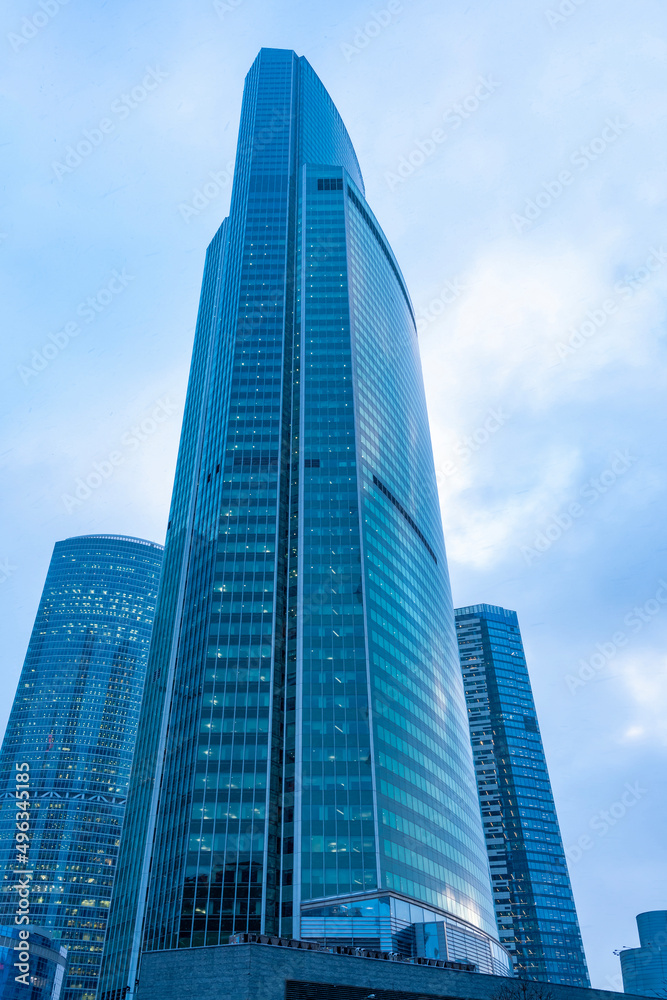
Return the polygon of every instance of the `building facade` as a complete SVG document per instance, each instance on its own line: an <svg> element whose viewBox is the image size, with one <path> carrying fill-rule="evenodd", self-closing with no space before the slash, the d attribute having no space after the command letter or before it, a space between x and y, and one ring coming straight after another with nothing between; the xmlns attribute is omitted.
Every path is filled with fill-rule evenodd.
<svg viewBox="0 0 667 1000"><path fill-rule="evenodd" d="M56 949L67 948L68 969L61 995L62 1000L95 1000L98 977L123 818L163 553L162 546L138 539L111 535L88 535L56 543L0 754L0 925L14 926L17 909L19 880L29 881L28 906L32 943L36 946L39 933L48 935ZM17 813L18 773L27 795L21 797L22 813ZM28 829L17 850L17 820Z"/></svg>
<svg viewBox="0 0 667 1000"><path fill-rule="evenodd" d="M457 634L483 824L490 867L500 940L512 955L516 976L570 986L590 986L582 942L516 612L485 604L457 609L455 613Z"/></svg>
<svg viewBox="0 0 667 1000"><path fill-rule="evenodd" d="M246 79L230 213L208 249L167 541L163 578L123 846L123 874L117 883L105 953L102 998L111 1000L135 989L141 940L145 951L225 944L232 933L259 932L415 951L419 934L457 960L472 956L479 968L508 970L508 957L498 944L470 747L413 309L399 266L367 202L356 156L339 114L308 62L289 51L263 49Z"/></svg>
<svg viewBox="0 0 667 1000"><path fill-rule="evenodd" d="M67 965L67 950L64 945L55 943L43 928L31 926L27 934L23 926L8 924L0 926L0 997L4 1000L62 1000L63 988ZM25 945L26 937L29 942L29 954L21 953L20 948ZM20 930L24 930L24 937L20 938ZM22 971L26 965L29 971ZM26 963L20 960L27 957Z"/></svg>
<svg viewBox="0 0 667 1000"><path fill-rule="evenodd" d="M620 953L620 958L624 992L658 998L667 996L667 910L643 912L636 917L641 947L624 949Z"/></svg>

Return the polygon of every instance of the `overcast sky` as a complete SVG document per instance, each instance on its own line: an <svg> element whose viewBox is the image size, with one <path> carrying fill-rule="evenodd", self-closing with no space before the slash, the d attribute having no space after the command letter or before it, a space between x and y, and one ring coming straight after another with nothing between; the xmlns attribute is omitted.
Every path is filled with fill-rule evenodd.
<svg viewBox="0 0 667 1000"><path fill-rule="evenodd" d="M261 45L292 48L309 59L338 106L358 152L368 198L401 263L420 321L420 337L455 603L495 603L518 611L594 986L620 988L617 947L635 944L634 914L667 906L665 771L667 760L667 592L665 298L667 289L666 166L667 52L665 0L420 0L320 3L309 0L71 0L13 0L0 14L0 72L4 96L1 231L3 486L0 496L0 613L2 625L2 723L6 722L53 546L63 537L92 532L126 533L163 542L206 245L227 213L244 76ZM101 483L86 496L76 483L97 471Z"/></svg>

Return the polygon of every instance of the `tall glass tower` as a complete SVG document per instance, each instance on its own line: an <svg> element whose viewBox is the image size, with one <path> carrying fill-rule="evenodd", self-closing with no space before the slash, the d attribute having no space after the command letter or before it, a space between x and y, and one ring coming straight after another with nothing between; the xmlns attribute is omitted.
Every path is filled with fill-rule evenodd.
<svg viewBox="0 0 667 1000"><path fill-rule="evenodd" d="M507 971L510 959L498 943L469 739L413 310L397 261L367 202L354 149L334 104L307 61L290 51L262 49L246 79L230 214L208 248L159 602L122 853L105 951L102 998L112 1000L134 990L141 947L148 951L225 944L234 932L261 932L468 959L485 971Z"/></svg>
<svg viewBox="0 0 667 1000"><path fill-rule="evenodd" d="M28 895L32 945L36 956L46 955L39 932L48 935L56 949L67 948L67 972L60 1000L94 1000L118 852L163 553L162 545L117 535L88 535L56 543L0 754L0 928L4 939L16 930L17 884L24 871L32 871ZM27 808L28 842L25 864L16 861L17 791L27 789ZM28 777L24 784L16 785L18 771Z"/></svg>
<svg viewBox="0 0 667 1000"><path fill-rule="evenodd" d="M580 931L516 613L497 606L483 604L456 609L456 626L483 822L491 873L500 940L512 956L517 977L579 987L590 986Z"/></svg>

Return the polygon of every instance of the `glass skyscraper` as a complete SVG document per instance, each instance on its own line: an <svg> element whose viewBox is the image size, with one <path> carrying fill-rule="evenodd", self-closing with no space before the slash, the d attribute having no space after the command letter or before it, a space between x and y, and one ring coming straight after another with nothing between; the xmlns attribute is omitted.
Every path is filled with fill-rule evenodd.
<svg viewBox="0 0 667 1000"><path fill-rule="evenodd" d="M163 553L162 545L117 535L88 535L60 541L55 546L0 755L0 938L9 939L15 927L18 881L26 870L33 872L28 893L33 963L29 972L40 980L60 974L41 938L53 941L56 957L62 948L67 948L67 971L60 1000L94 1000L118 852ZM26 864L17 863L16 830L18 817L29 826ZM28 821L17 813L16 775L19 771L30 779L20 786L28 791ZM18 983L27 996L31 989Z"/></svg>
<svg viewBox="0 0 667 1000"><path fill-rule="evenodd" d="M624 991L625 993L655 997L664 997L667 993L667 910L643 912L636 917L641 947L620 950L620 958Z"/></svg>
<svg viewBox="0 0 667 1000"><path fill-rule="evenodd" d="M14 924L0 925L0 997L4 1000L62 1000L67 961L67 948L61 944L56 946L53 941L42 929L27 932L30 949L27 965L31 968L28 973L21 973L17 967L17 960L20 954L20 946L25 942L20 937L20 931L25 927Z"/></svg>
<svg viewBox="0 0 667 1000"><path fill-rule="evenodd" d="M483 823L489 859L500 940L512 955L516 975L522 978L583 987L590 985L580 932L516 612L495 606L483 604L456 609L456 627Z"/></svg>
<svg viewBox="0 0 667 1000"><path fill-rule="evenodd" d="M260 932L469 960L485 971L508 971L510 958L498 944L468 731L413 309L397 261L367 202L357 158L340 116L308 62L291 51L262 49L246 79L230 213L208 249L137 754L105 954L101 999L116 1000L135 988L140 952L226 944L231 933Z"/></svg>

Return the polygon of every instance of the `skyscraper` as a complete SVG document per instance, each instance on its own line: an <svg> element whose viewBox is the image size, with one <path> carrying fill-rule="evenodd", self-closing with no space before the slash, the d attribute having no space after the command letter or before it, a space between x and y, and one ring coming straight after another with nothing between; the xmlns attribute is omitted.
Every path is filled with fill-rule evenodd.
<svg viewBox="0 0 667 1000"><path fill-rule="evenodd" d="M641 947L621 950L620 958L624 992L655 997L664 997L667 993L667 910L643 912L636 917Z"/></svg>
<svg viewBox="0 0 667 1000"><path fill-rule="evenodd" d="M0 755L0 874L0 925L15 926L18 880L26 870L33 872L27 897L35 961L43 950L40 929L59 947L67 947L67 973L61 1000L94 1000L124 812L163 552L162 546L138 539L112 535L88 535L60 541L55 546ZM25 866L16 860L17 797L15 776L19 771L30 779L20 786L28 791L27 804L28 847Z"/></svg>
<svg viewBox="0 0 667 1000"><path fill-rule="evenodd" d="M472 960L482 970L508 971L509 957L498 945L469 739L413 310L396 258L367 203L356 155L339 114L308 62L291 51L263 49L246 79L230 213L208 249L166 548L165 563L122 852L105 952L102 999L114 1000L134 990L141 947L149 951L223 944L235 932L261 932Z"/></svg>
<svg viewBox="0 0 667 1000"><path fill-rule="evenodd" d="M62 992L67 963L67 949L63 944L56 945L43 929L26 931L24 925L6 924L0 926L0 997L5 1000L62 1000ZM30 952L21 954L20 946L25 944L25 939L29 942ZM29 972L20 971L16 964L28 966ZM21 957L29 959L24 963L20 961Z"/></svg>
<svg viewBox="0 0 667 1000"><path fill-rule="evenodd" d="M511 952L518 977L575 986L590 986L574 902L516 612L495 606L483 604L456 609L456 626L479 795L501 943Z"/></svg>

